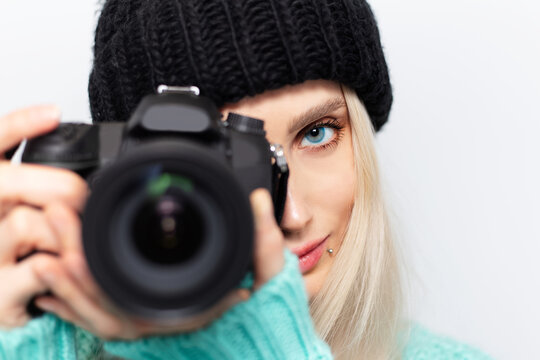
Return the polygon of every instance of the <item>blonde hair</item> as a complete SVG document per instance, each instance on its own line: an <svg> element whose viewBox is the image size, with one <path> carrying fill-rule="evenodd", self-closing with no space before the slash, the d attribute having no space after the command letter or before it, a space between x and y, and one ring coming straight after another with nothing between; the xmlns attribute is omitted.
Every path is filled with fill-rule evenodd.
<svg viewBox="0 0 540 360"><path fill-rule="evenodd" d="M403 299L400 276L400 265L397 248L394 243L388 216L382 196L378 164L374 144L374 130L366 110L354 91L342 85L343 92L348 109L351 128L356 175L355 199L348 225L342 243L323 287L309 305L318 334L331 346L335 359L397 359L401 357L404 338L399 335L405 332L406 324L402 319L402 311Z"/></svg>

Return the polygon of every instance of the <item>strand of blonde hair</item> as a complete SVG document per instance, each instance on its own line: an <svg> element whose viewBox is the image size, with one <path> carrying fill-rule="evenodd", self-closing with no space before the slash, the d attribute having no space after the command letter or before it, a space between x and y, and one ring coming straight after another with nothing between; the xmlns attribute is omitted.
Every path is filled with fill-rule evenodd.
<svg viewBox="0 0 540 360"><path fill-rule="evenodd" d="M342 85L343 92L348 109L351 128L356 175L355 200L351 212L349 223L333 265L321 290L309 305L318 334L331 346L335 359L400 359L404 341L399 341L403 326L401 317L402 297L398 257L381 191L378 163L374 143L374 131L366 110L354 91Z"/></svg>

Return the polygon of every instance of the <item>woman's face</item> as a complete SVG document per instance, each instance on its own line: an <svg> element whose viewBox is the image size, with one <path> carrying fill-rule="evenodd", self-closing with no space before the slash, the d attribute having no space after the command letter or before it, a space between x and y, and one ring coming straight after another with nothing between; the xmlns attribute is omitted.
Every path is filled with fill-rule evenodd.
<svg viewBox="0 0 540 360"><path fill-rule="evenodd" d="M290 173L286 202L281 226L288 248L299 257L300 265L310 299L318 293L333 263L334 258L339 251L352 207L355 177L350 125L346 103L340 87L337 83L321 80L317 80L266 92L251 98L246 98L237 103L225 106L221 111L226 118L228 111L264 120L268 141L282 145L289 165ZM333 249L333 254L327 251Z"/></svg>

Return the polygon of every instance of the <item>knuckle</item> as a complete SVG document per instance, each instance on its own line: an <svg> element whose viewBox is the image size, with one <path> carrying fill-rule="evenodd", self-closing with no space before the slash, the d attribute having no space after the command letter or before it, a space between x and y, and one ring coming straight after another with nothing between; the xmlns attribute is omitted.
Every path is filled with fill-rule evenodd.
<svg viewBox="0 0 540 360"><path fill-rule="evenodd" d="M62 187L62 196L66 199L73 203L78 204L82 203L86 197L88 189L87 183L78 175L70 172L66 172L67 175L66 178L65 186Z"/></svg>
<svg viewBox="0 0 540 360"><path fill-rule="evenodd" d="M31 227L35 220L35 214L30 210L26 207L22 206L18 206L9 213L7 221L9 230L14 234L21 236L28 234Z"/></svg>
<svg viewBox="0 0 540 360"><path fill-rule="evenodd" d="M33 254L27 261L23 262L23 266L28 266L30 270L33 274L37 281L41 282L46 274L53 275L57 278L58 270L58 259L49 255L43 254Z"/></svg>
<svg viewBox="0 0 540 360"><path fill-rule="evenodd" d="M7 137L11 137L20 132L22 126L21 121L16 121L16 119L20 113L21 112L15 112L1 119L0 123L2 133L4 133L6 138Z"/></svg>
<svg viewBox="0 0 540 360"><path fill-rule="evenodd" d="M57 259L51 256L43 254L34 254L31 259L33 270L39 273L44 272L52 272L56 271L56 265Z"/></svg>

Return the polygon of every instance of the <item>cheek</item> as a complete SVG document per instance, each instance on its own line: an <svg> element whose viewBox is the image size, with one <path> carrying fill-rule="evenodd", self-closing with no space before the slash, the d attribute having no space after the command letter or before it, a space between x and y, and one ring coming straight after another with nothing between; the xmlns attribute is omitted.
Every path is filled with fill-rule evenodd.
<svg viewBox="0 0 540 360"><path fill-rule="evenodd" d="M326 248L331 248L335 251L339 251L348 223L354 199L355 174L352 157L344 156L347 154L335 154L340 156L331 156L323 161L319 159L318 164L312 163L312 170L304 170L305 180L305 186L306 202L310 209L313 217L313 225L316 229L317 234L333 233ZM304 276L306 289L311 300L322 288L330 270L334 263L335 256L331 256L325 253L314 271Z"/></svg>
<svg viewBox="0 0 540 360"><path fill-rule="evenodd" d="M351 166L339 166L335 162L332 167L320 177L320 196L317 203L315 199L311 200L315 202L318 213L317 220L323 222L332 227L334 232L342 232L347 225L351 208L354 200L354 172Z"/></svg>
<svg viewBox="0 0 540 360"><path fill-rule="evenodd" d="M344 143L329 155L301 159L301 168L297 170L299 174L303 174L302 186L306 195L307 202L312 209L315 220L325 227L331 227L330 231L341 231L346 227L350 211L354 201L355 173L352 152L352 146L343 146L348 143Z"/></svg>

